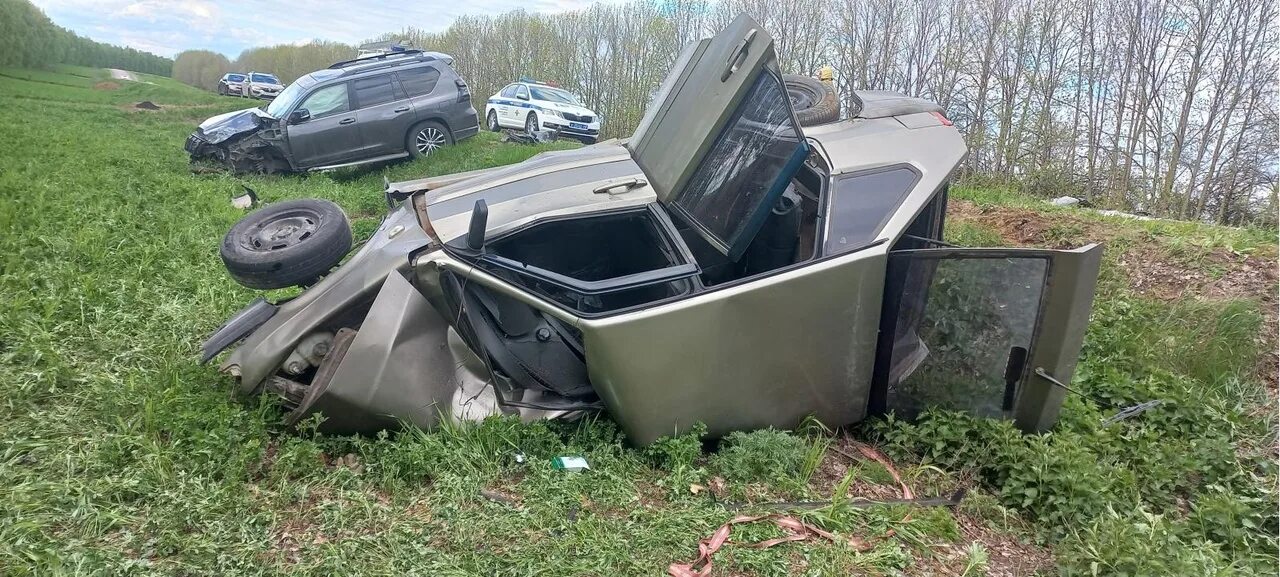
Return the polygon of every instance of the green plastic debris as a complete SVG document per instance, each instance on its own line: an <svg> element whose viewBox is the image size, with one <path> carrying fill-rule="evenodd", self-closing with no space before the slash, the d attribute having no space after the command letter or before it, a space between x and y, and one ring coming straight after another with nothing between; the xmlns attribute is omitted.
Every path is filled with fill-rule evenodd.
<svg viewBox="0 0 1280 577"><path fill-rule="evenodd" d="M590 468L586 458L579 456L561 456L553 458L552 462L553 468L557 470L574 471L579 471L586 470Z"/></svg>

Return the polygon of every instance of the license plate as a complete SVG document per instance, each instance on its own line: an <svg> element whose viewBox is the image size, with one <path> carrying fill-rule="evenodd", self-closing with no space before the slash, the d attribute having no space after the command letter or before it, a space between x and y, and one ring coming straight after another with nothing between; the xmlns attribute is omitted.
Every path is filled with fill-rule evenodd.
<svg viewBox="0 0 1280 577"><path fill-rule="evenodd" d="M584 130L588 128L588 125L586 124L581 123L571 122L569 127L576 129L580 129Z"/></svg>

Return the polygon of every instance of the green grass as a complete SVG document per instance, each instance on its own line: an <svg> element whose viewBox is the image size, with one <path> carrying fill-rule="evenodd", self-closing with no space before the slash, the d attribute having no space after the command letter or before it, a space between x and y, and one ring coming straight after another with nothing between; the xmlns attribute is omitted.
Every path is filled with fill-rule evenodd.
<svg viewBox="0 0 1280 577"><path fill-rule="evenodd" d="M863 462L828 481L818 466L841 462L828 433L814 424L801 433L769 431L734 436L713 455L694 436L667 439L645 450L630 449L606 417L575 423L519 423L500 418L476 426L358 438L287 434L270 402L233 402L230 379L195 363L199 340L255 294L234 284L223 272L216 244L242 213L227 202L244 182L269 201L314 196L338 201L367 235L383 212L382 177L397 180L517 162L545 148L503 144L487 132L427 161L304 176L242 177L191 174L181 144L194 125L207 116L247 105L159 78L109 91L92 89L102 71L63 68L50 72L0 70L0 421L0 574L319 575L653 575L696 555L696 542L735 514L721 500L827 499L875 485L892 493L893 482L883 467ZM1164 303L1130 295L1118 281L1104 286L1080 370L1079 385L1120 403L1160 396L1171 405L1115 429L1097 424L1104 411L1072 398L1058 432L1026 438L1001 424L936 413L918 423L880 422L858 430L886 446L918 493L936 496L968 481L977 484L961 512L850 508L841 500L804 518L839 534L861 536L875 545L866 553L820 540L759 550L730 545L716 556L717 574L823 575L915 573L929 561L977 575L993 562L986 545L966 537L960 521L1053 546L1066 573L1147 574L1275 573L1275 467L1266 458L1274 423L1253 413L1266 396L1249 372L1258 353L1259 305L1253 301ZM1225 228L1211 245L1274 252L1274 242ZM549 461L556 455L585 455L593 468L580 474L555 471ZM978 225L948 231L951 239L983 245L999 235ZM746 542L781 536L779 528L763 524L736 528L733 541ZM1219 229L1148 231L1196 245ZM158 113L129 110L140 99L164 106ZM1107 220L1106 226L1146 227L1150 225ZM507 501L485 498L482 489L507 496ZM938 560L952 546L960 560ZM990 202L1022 202L1003 194Z"/></svg>

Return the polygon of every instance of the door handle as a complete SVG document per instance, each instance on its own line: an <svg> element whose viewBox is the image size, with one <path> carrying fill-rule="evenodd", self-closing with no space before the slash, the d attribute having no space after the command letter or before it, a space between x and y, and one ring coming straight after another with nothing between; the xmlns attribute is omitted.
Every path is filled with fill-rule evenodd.
<svg viewBox="0 0 1280 577"><path fill-rule="evenodd" d="M598 187L593 190L593 193L598 194L607 193L611 195L624 193L648 185L647 180L640 178L631 178L622 180L610 182Z"/></svg>
<svg viewBox="0 0 1280 577"><path fill-rule="evenodd" d="M339 121L340 126L341 125L346 125L351 124L355 122L355 118L345 118Z"/></svg>
<svg viewBox="0 0 1280 577"><path fill-rule="evenodd" d="M408 105L403 107L397 108L392 111L395 113L402 113L410 110L411 109Z"/></svg>
<svg viewBox="0 0 1280 577"><path fill-rule="evenodd" d="M736 73L747 57L750 47L757 33L757 29L754 28L748 31L736 50L731 53L721 77L722 82L726 81L732 74Z"/></svg>

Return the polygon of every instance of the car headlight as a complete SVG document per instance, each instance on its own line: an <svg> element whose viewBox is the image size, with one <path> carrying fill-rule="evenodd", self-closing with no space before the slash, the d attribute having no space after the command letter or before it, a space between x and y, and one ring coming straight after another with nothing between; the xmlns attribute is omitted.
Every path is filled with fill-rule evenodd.
<svg viewBox="0 0 1280 577"><path fill-rule="evenodd" d="M542 110L550 116L563 119L563 115L560 111L553 109L548 108Z"/></svg>

